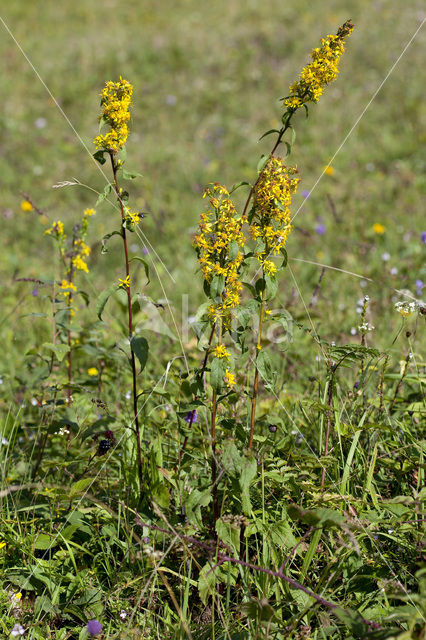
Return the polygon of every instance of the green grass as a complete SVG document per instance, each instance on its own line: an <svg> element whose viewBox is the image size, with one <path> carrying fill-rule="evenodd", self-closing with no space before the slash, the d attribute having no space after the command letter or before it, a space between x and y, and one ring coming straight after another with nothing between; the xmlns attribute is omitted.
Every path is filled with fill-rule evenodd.
<svg viewBox="0 0 426 640"><path fill-rule="evenodd" d="M4 346L0 360L1 491L0 636L7 638L14 624L23 624L26 638L86 639L86 622L93 616L103 622L105 638L277 639L282 638L423 638L426 610L424 562L424 360L423 315L403 319L393 305L407 296L422 297L417 280L425 281L422 204L424 197L424 166L421 112L424 79L420 31L370 104L370 100L420 24L422 5L370 2L222 2L59 2L29 3L19 0L4 3L0 15L78 134L74 132L2 24L0 91L2 95L0 165L2 227L0 265L0 338ZM191 328L182 341L191 374L187 379L177 332L186 315L193 316L205 299L192 241L203 205L202 192L208 182L254 182L258 157L271 149L271 137L258 142L263 132L278 125L282 112L280 101L321 38L350 17L356 26L342 60L340 74L305 120L302 112L295 117L296 140L290 160L299 166L301 182L292 207L295 227L288 241L289 264L273 305L291 314L294 340L279 352L271 336L263 340L277 375L273 389L261 388L256 426L255 459L247 453L248 360L236 360L240 392L225 399L219 412L218 439L220 518L216 531L229 556L275 573L286 559L284 575L341 608L334 612L281 577L229 561L218 567L210 549L212 512L208 399L199 406L199 419L190 432L183 417L194 405L190 385L204 355ZM39 215L21 210L22 191L52 220L62 219L70 228L98 196L79 185L52 189L52 185L75 178L99 192L111 178L106 164L104 177L91 157L102 85L122 74L135 88L126 167L144 175L128 184L132 205L147 212L138 233L130 236L132 256L147 246L151 280L147 286L143 265L132 263L134 288L161 305L135 307L136 325L150 342L150 359L138 382L142 420L144 498L140 500L129 400L125 302L119 295L108 303L101 324L96 315L96 296L123 275L121 242L111 237L108 254L101 254L100 238L119 226L115 209L103 201L90 225L90 273L79 280L91 301L77 310L76 323L82 327L75 350L73 404L64 404L64 365L52 364L42 344L52 341L51 281L61 279L61 266ZM370 298L366 320L376 327L366 337L367 352L360 349L358 301L367 293ZM106 457L95 455L104 430L113 429L117 444ZM323 456L327 423L331 425L330 454ZM86 374L89 366L104 370L101 381ZM180 465L176 463L185 436L190 438ZM241 188L234 199L241 206L247 193ZM333 175L321 174L333 156ZM50 284L25 283L18 278L35 278ZM385 226L383 235L373 232L374 222ZM22 590L22 600L13 602L12 593ZM326 225L323 236L315 232L318 223ZM163 321L175 338L164 336ZM71 438L56 433L69 428ZM363 619L381 626L375 631Z"/></svg>

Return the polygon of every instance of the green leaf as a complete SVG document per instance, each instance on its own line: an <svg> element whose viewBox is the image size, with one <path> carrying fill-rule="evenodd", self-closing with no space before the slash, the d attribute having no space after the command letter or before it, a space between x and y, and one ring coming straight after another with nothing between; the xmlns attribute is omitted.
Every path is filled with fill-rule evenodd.
<svg viewBox="0 0 426 640"><path fill-rule="evenodd" d="M275 376L273 371L271 362L270 357L266 351L260 350L257 355L256 364L258 370L262 378L266 383L273 384Z"/></svg>
<svg viewBox="0 0 426 640"><path fill-rule="evenodd" d="M130 346L132 350L138 359L140 363L141 367L140 372L144 370L148 359L149 351L149 345L147 340L143 337L137 337L133 336L130 341Z"/></svg>
<svg viewBox="0 0 426 640"><path fill-rule="evenodd" d="M46 595L41 595L36 598L34 605L34 613L37 617L42 613L54 614L58 613L58 608L51 602L50 598Z"/></svg>
<svg viewBox="0 0 426 640"><path fill-rule="evenodd" d="M77 495L84 493L89 486L93 483L94 479L90 477L86 477L79 480L72 485L69 492L69 497L72 498L76 496Z"/></svg>
<svg viewBox="0 0 426 640"><path fill-rule="evenodd" d="M265 274L264 276L265 284L265 288L266 300L272 300L275 296L277 292L278 288L278 282L277 278L273 275Z"/></svg>
<svg viewBox="0 0 426 640"><path fill-rule="evenodd" d="M242 510L245 515L250 515L252 509L251 505L249 489L251 483L256 476L257 472L257 463L254 455L241 459L243 463L241 469L239 480L241 491Z"/></svg>
<svg viewBox="0 0 426 640"><path fill-rule="evenodd" d="M257 165L257 170L260 174L264 168L268 161L270 156L262 154Z"/></svg>
<svg viewBox="0 0 426 640"><path fill-rule="evenodd" d="M68 345L62 344L44 343L43 346L44 347L54 352L55 356L60 363L64 358L66 354L70 351L70 347Z"/></svg>
<svg viewBox="0 0 426 640"><path fill-rule="evenodd" d="M200 598L205 606L209 597L209 596L214 594L216 589L216 584L217 580L215 574L215 572L211 570L214 565L209 561L201 570L199 575L198 588Z"/></svg>
<svg viewBox="0 0 426 640"><path fill-rule="evenodd" d="M266 137L267 136L273 133L281 134L280 133L280 131L276 129L270 129L262 135L259 139L259 141Z"/></svg>
<svg viewBox="0 0 426 640"><path fill-rule="evenodd" d="M218 358L214 357L211 363L210 382L212 386L216 391L221 389L224 383L224 378L228 365L228 360L225 358Z"/></svg>
<svg viewBox="0 0 426 640"><path fill-rule="evenodd" d="M109 287L98 295L96 306L96 310L99 320L102 320L102 314L107 302L111 295L119 289L118 285L114 283L114 284Z"/></svg>
<svg viewBox="0 0 426 640"><path fill-rule="evenodd" d="M239 243L234 240L232 240L229 244L228 253L230 260L235 260L235 259L238 255L240 248L238 244Z"/></svg>
<svg viewBox="0 0 426 640"><path fill-rule="evenodd" d="M214 275L210 284L210 296L213 300L214 299L220 295L224 289L225 283L225 279L224 275L215 275L215 277Z"/></svg>
<svg viewBox="0 0 426 640"><path fill-rule="evenodd" d="M108 197L112 189L112 184L108 183L104 188L102 193L100 194L99 195L97 200L95 206L99 205L100 203Z"/></svg>
<svg viewBox="0 0 426 640"><path fill-rule="evenodd" d="M142 174L135 172L130 172L126 170L123 169L121 173L122 177L126 180L130 180L134 179L138 177L143 177Z"/></svg>
<svg viewBox="0 0 426 640"><path fill-rule="evenodd" d="M100 149L93 154L94 159L102 165L105 164L106 160L104 156L105 151L101 149Z"/></svg>
<svg viewBox="0 0 426 640"><path fill-rule="evenodd" d="M232 187L229 193L231 194L239 188L244 185L251 186L249 182L244 181L240 181L240 182L235 183Z"/></svg>
<svg viewBox="0 0 426 640"><path fill-rule="evenodd" d="M101 253L104 254L107 252L106 244L107 242L112 236L117 235L122 236L122 235L121 231L114 231L105 235L104 235L101 241L102 245Z"/></svg>
<svg viewBox="0 0 426 640"><path fill-rule="evenodd" d="M281 267L286 267L288 262L288 255L286 250L283 246L280 250L280 251L283 256L283 261Z"/></svg>
<svg viewBox="0 0 426 640"><path fill-rule="evenodd" d="M34 549L41 550L45 550L49 549L58 544L56 538L51 535L41 533L37 537L34 544Z"/></svg>
<svg viewBox="0 0 426 640"><path fill-rule="evenodd" d="M136 257L131 258L130 262L133 262L131 261L136 260L140 262L144 265L145 274L147 279L147 284L151 283L150 282L149 271L149 266L146 260L138 256L134 256Z"/></svg>

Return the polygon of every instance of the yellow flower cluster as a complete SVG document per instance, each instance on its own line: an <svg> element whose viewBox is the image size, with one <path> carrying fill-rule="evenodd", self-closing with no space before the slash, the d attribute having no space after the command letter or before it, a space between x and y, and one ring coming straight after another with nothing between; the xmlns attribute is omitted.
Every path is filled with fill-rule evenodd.
<svg viewBox="0 0 426 640"><path fill-rule="evenodd" d="M353 29L353 25L350 21L346 21L339 29L336 35L329 35L325 38L321 39L321 47L315 48L311 54L312 62L303 69L298 79L290 88L290 94L284 101L284 106L293 109L297 109L305 104L309 102L318 102L319 97L322 95L324 87L334 80L338 74L338 66L340 58L344 51L344 45L345 37L349 35Z"/></svg>
<svg viewBox="0 0 426 640"><path fill-rule="evenodd" d="M53 222L52 227L51 227L44 232L45 235L53 235L57 237L57 238L61 238L63 239L66 237L64 233L64 227L63 223L59 220Z"/></svg>
<svg viewBox="0 0 426 640"><path fill-rule="evenodd" d="M263 245L261 249L256 252L256 256L262 264L264 271L271 275L275 274L276 268L273 262L266 258L273 252L276 256L285 245L287 238L291 230L291 221L290 208L292 196L296 191L300 179L294 176L298 170L294 167L286 167L281 158L272 156L265 166L256 184L254 192L254 213L249 230L253 239L262 241Z"/></svg>
<svg viewBox="0 0 426 640"><path fill-rule="evenodd" d="M229 359L230 355L227 351L225 346L221 343L217 345L213 351L213 356L219 358L225 358Z"/></svg>
<svg viewBox="0 0 426 640"><path fill-rule="evenodd" d="M234 374L228 370L227 370L225 374L225 381L228 387L231 388L236 384L236 381L235 374Z"/></svg>
<svg viewBox="0 0 426 640"><path fill-rule="evenodd" d="M100 119L101 123L105 123L111 127L111 131L104 135L98 135L94 140L95 147L115 152L120 150L126 143L129 131L127 123L130 118L130 114L129 110L131 103L131 98L133 91L133 86L126 80L121 77L118 82L107 81L101 95L101 105L103 109Z"/></svg>
<svg viewBox="0 0 426 640"><path fill-rule="evenodd" d="M77 270L81 270L88 273L89 271L87 264L84 258L90 254L90 247L84 243L81 239L74 242L76 253L72 258L72 264Z"/></svg>
<svg viewBox="0 0 426 640"><path fill-rule="evenodd" d="M124 217L126 222L132 225L134 225L138 223L140 219L140 213L138 212L132 212L128 206L124 206Z"/></svg>
<svg viewBox="0 0 426 640"><path fill-rule="evenodd" d="M220 303L211 305L209 309L210 317L216 320L222 317L230 317L230 310L239 305L242 286L239 276L239 271L244 257L243 250L246 241L241 227L247 218L238 215L233 203L226 188L217 182L207 188L203 197L209 198L210 206L207 212L201 214L198 233L194 239L194 243L205 281L210 284L214 276L224 276L224 285Z"/></svg>
<svg viewBox="0 0 426 640"><path fill-rule="evenodd" d="M72 281L68 281L64 279L61 283L59 289L60 287L61 292L65 299L72 297L73 292L77 292L77 287L74 285Z"/></svg>

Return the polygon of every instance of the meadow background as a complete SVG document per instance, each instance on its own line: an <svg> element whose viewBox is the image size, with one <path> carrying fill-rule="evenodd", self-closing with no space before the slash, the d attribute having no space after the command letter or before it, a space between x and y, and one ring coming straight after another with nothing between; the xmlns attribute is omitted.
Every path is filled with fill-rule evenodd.
<svg viewBox="0 0 426 640"><path fill-rule="evenodd" d="M157 302L170 302L180 326L183 295L191 317L204 298L192 241L203 206L202 195L205 185L216 180L230 187L240 180L253 181L259 156L270 151L270 139L259 141L261 133L276 126L282 111L280 102L319 39L349 18L356 24L344 55L338 80L328 88L306 122L302 112L294 119L297 137L290 160L299 166L301 182L293 204L294 228L288 244L291 270L281 282L275 306L287 309L295 320L338 344L359 340L359 299L370 296L368 319L375 328L366 343L390 354L390 369L396 377L409 351L416 356L409 365L415 396L424 364L418 319L406 324L394 308L403 290L420 299L426 278L424 263L424 111L422 103L425 82L422 28L363 115L363 110L424 18L422 2L372 1L323 2L263 0L170 1L92 0L69 2L7 0L1 3L0 211L2 227L0 239L0 341L0 412L8 430L23 402L28 408L35 393L28 376L28 355L51 336L50 324L36 314L46 311L46 288L17 278L48 280L60 277L54 246L43 235L49 220L75 221L86 207L93 207L97 196L78 185L54 190L51 186L75 178L101 192L106 183L91 155L98 129L99 95L105 81L123 76L134 85L131 132L127 146L127 168L144 175L130 185L133 205L148 213L141 224L142 237L131 235L131 254L145 256L151 266L151 282L145 290L144 269L137 271L137 286ZM108 257L100 254L100 237L111 230L113 210L105 203L99 205L88 235L92 250L85 288L92 300L82 314L96 324L95 295L121 275L121 246L111 240ZM306 331L300 330L280 364L286 407L298 406L312 391L312 380L321 370L320 352ZM26 471L18 444L14 453L3 451L3 484L24 482ZM179 340L167 342L154 333L152 350L159 349L162 362L181 354ZM40 605L36 614L45 621L28 630L29 637L76 638L45 629L47 614ZM409 428L411 443L424 438L424 415L417 407ZM363 277L326 269L317 296L309 308L322 268L302 260L322 263ZM46 218L21 209L22 191L46 214ZM198 359L195 336L190 332L183 347ZM10 536L17 518L8 510L3 534ZM8 556L0 560L0 578L8 580ZM174 621L171 613L161 621L172 638ZM162 318L176 337L176 329L166 308ZM106 332L116 329L111 314L105 314ZM10 624L6 595L4 637ZM154 384L156 372L150 368L146 384ZM151 624L147 637L163 637ZM14 564L26 564L17 547ZM88 350L85 367L96 366ZM357 379L348 371L348 390ZM14 534L29 534L19 525ZM80 602L82 622L87 613ZM322 173L338 150L327 173ZM55 101L71 122L72 130Z"/></svg>

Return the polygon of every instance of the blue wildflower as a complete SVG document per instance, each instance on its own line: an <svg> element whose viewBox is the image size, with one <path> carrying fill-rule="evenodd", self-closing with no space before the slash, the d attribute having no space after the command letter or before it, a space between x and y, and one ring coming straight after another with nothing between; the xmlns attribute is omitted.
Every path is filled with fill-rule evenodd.
<svg viewBox="0 0 426 640"><path fill-rule="evenodd" d="M88 621L87 628L88 633L93 636L95 636L101 633L102 629L103 628L101 623L96 619L91 619L93 620Z"/></svg>
<svg viewBox="0 0 426 640"><path fill-rule="evenodd" d="M320 235L324 235L326 231L326 228L324 224L322 223L321 223L317 225L315 229L316 233Z"/></svg>
<svg viewBox="0 0 426 640"><path fill-rule="evenodd" d="M198 416L198 414L196 410L192 410L194 411L190 411L184 416L184 420L189 424L193 423L192 424L197 422Z"/></svg>

